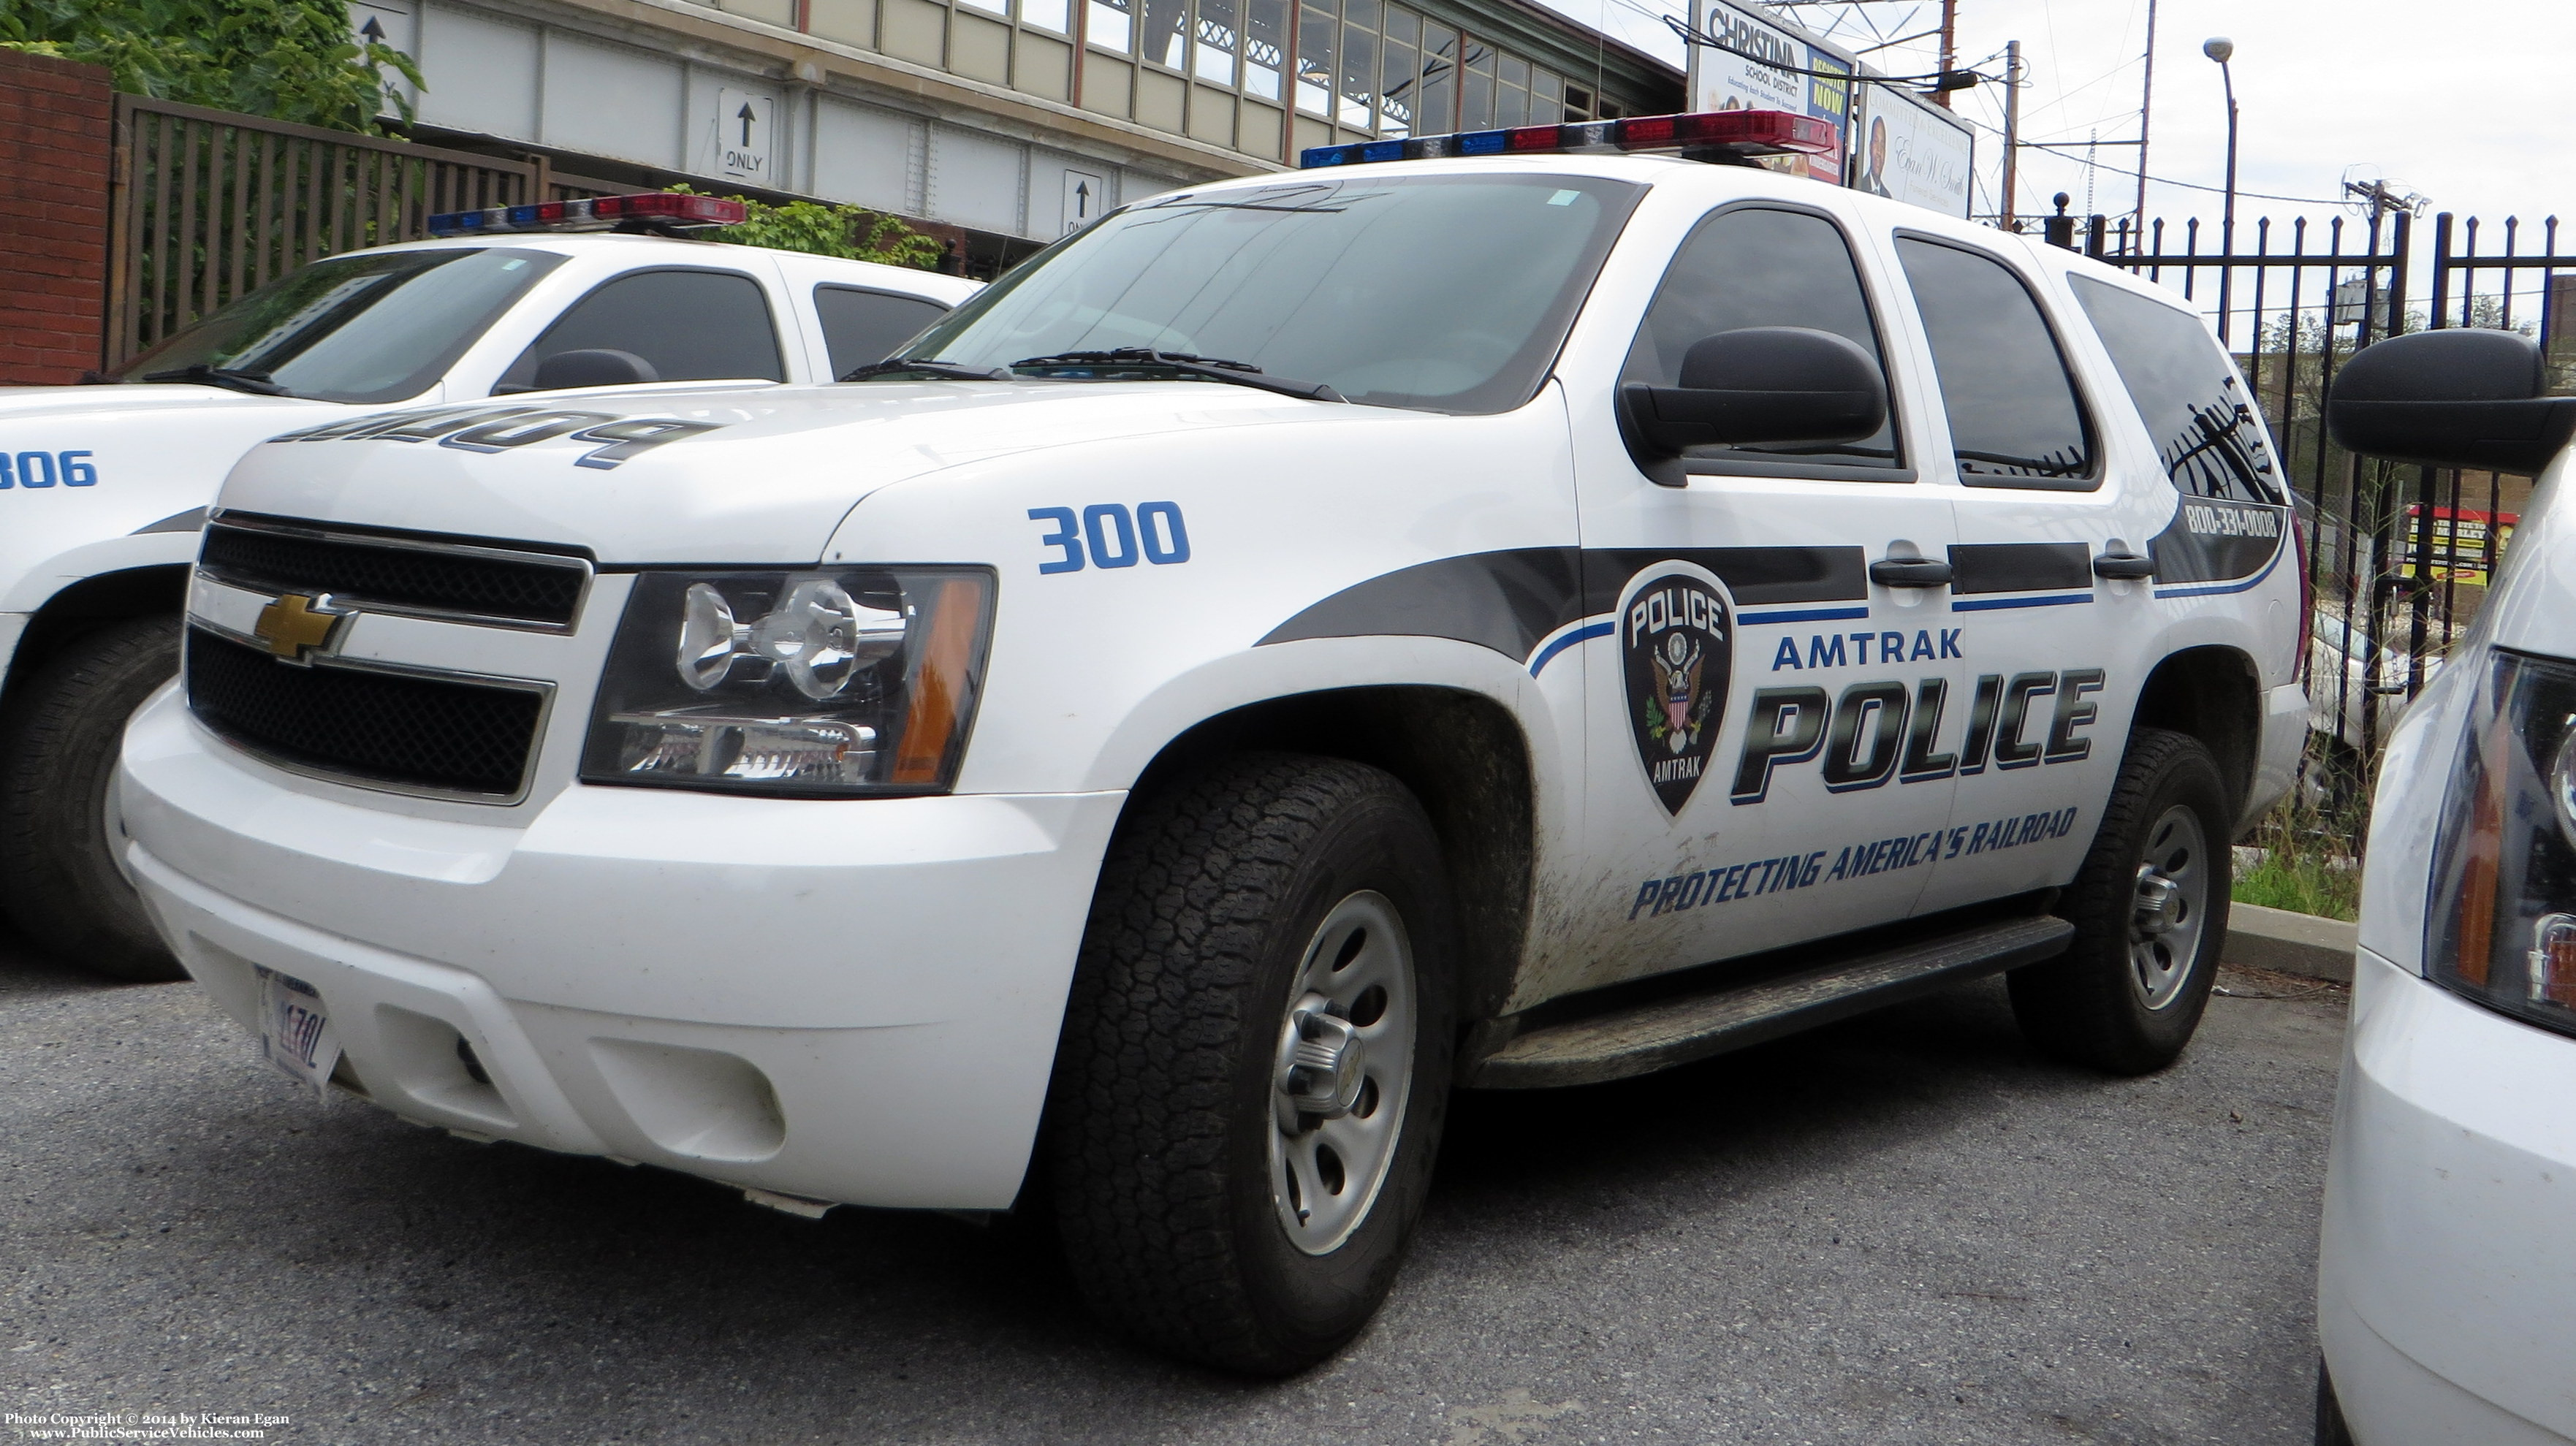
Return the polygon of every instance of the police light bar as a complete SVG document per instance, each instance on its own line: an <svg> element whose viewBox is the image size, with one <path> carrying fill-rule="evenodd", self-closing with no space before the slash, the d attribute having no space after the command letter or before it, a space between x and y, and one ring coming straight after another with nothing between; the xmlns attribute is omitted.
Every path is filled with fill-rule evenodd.
<svg viewBox="0 0 2576 1446"><path fill-rule="evenodd" d="M601 229L631 220L676 227L740 225L746 218L746 208L741 201L675 192L655 192L577 200L546 202L431 215L426 228L434 238L491 233Z"/></svg>
<svg viewBox="0 0 2576 1446"><path fill-rule="evenodd" d="M1418 159L1529 154L1677 151L1694 158L1739 159L1778 154L1832 154L1839 144L1833 125L1824 119L1769 110L1735 110L1518 127L1309 148L1301 152L1300 168Z"/></svg>

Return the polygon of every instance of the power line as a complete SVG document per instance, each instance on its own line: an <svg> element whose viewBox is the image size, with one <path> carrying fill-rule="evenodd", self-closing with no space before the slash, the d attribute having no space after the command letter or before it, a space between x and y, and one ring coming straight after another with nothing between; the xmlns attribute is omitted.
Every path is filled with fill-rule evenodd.
<svg viewBox="0 0 2576 1446"><path fill-rule="evenodd" d="M2241 197L2273 200L2296 204L2339 206L2345 203L2340 199L2307 198L2246 191L2240 188L2234 193ZM2091 167L2096 167L2097 163L2087 158L2069 153L2078 148L2034 141L2022 141L2021 147L2046 151ZM2153 183L2218 194L2225 194L2225 188L2152 176L2147 177Z"/></svg>
<svg viewBox="0 0 2576 1446"><path fill-rule="evenodd" d="M1828 71L1788 65L1750 51L1739 49L1700 31L1689 22L1675 16L1665 15L1662 22L1681 37L1687 45L1699 45L1750 60L1771 69L1785 73L1854 83L1896 86L1903 85L1935 85L1954 75L1974 75L1978 80L1992 82L1997 78L1969 70L1909 76L1878 76L1849 71Z"/></svg>

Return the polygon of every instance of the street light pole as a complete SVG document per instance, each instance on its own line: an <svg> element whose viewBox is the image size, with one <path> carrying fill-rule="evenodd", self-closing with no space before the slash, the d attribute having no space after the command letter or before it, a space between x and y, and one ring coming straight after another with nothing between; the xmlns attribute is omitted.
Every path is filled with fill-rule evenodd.
<svg viewBox="0 0 2576 1446"><path fill-rule="evenodd" d="M2231 259L2221 268L2218 335L2223 344L2229 335L2237 187L2238 132L2238 106L2233 94L2231 61L2234 48L2231 40L2224 37L2213 37L2204 42L2203 53L2220 66L2225 87L2227 110L2227 136L2225 192L2221 245L2222 255Z"/></svg>

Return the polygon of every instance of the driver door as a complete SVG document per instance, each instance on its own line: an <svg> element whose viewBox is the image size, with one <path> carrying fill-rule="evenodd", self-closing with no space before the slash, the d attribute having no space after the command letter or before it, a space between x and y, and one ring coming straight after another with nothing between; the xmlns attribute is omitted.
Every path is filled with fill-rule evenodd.
<svg viewBox="0 0 2576 1446"><path fill-rule="evenodd" d="M1662 484L1627 459L1590 469L1579 480L1588 611L1616 610L1588 686L1587 858L1596 862L1583 932L1599 942L1583 982L1597 986L1903 918L1917 905L1952 801L1967 649L1943 588L1872 581L1872 563L1942 560L1956 538L1951 486L1919 479L1910 459L1905 387L1891 385L1891 419L1874 438L1838 446L1692 448ZM1899 349L1879 292L1839 220L1823 210L1767 200L1719 208L1702 220L1677 252L1633 345L1622 380L1674 386L1684 351L1704 337L1747 326L1799 326L1844 335L1881 361Z"/></svg>

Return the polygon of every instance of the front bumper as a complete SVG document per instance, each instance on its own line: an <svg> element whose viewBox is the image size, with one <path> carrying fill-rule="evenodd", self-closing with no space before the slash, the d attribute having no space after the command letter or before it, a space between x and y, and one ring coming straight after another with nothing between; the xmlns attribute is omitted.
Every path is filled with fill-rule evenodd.
<svg viewBox="0 0 2576 1446"><path fill-rule="evenodd" d="M2576 1440L2576 1319L2566 1308L2576 1287L2576 1043L2477 1006L2364 950L2358 956L2354 1002L2329 1167L2320 1260L2319 1335L2349 1422L2361 1446L2450 1441L2516 1446Z"/></svg>
<svg viewBox="0 0 2576 1446"><path fill-rule="evenodd" d="M556 1150L651 1162L739 1185L838 1202L901 1207L1001 1209L1016 1195L1033 1140L1092 887L1123 793L826 801L758 799L667 790L572 787L508 826L406 812L392 800L277 772L206 736L171 689L130 725L119 781L133 877L178 956L223 1008L248 1024L257 1018L257 965L301 978L318 989L360 1088L377 1103L415 1120Z"/></svg>

